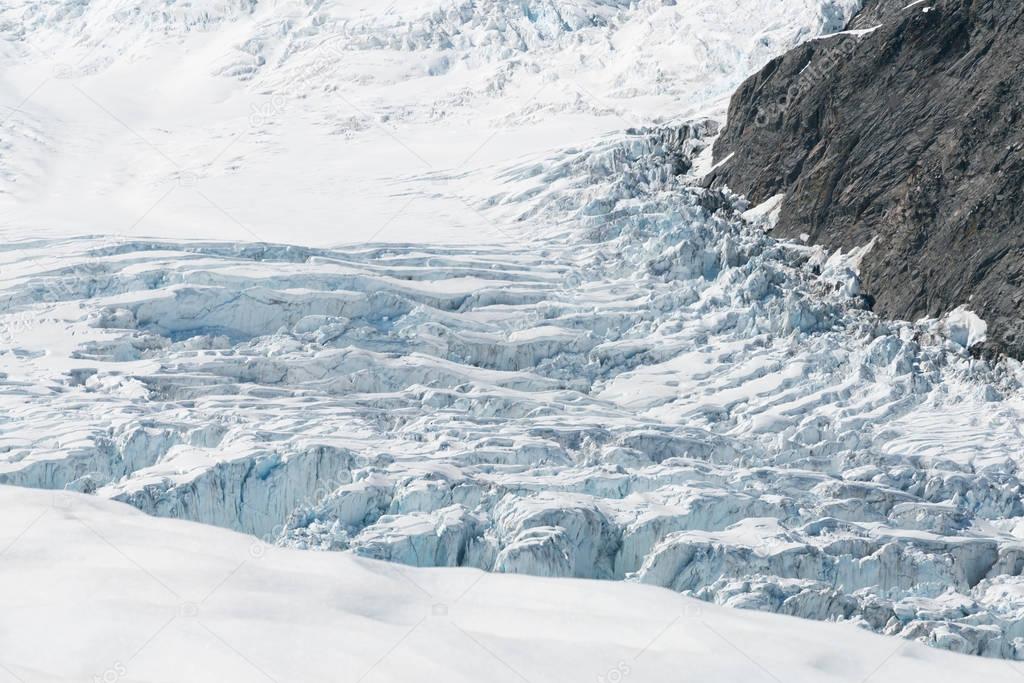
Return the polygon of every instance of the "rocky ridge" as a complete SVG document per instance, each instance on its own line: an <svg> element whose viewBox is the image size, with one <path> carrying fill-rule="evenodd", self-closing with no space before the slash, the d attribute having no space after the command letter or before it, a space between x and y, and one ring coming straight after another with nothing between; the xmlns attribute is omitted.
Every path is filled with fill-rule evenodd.
<svg viewBox="0 0 1024 683"><path fill-rule="evenodd" d="M871 246L859 265L862 285L880 315L904 319L940 316L959 306L968 306L989 323L989 351L1024 352L1021 318L1024 235L1021 211L1024 201L1024 139L1019 122L1024 113L1024 44L1024 8L1014 1L939 0L926 3L872 2L846 33L806 43L772 62L742 85L731 101L728 125L714 148L722 164L708 179L709 185L728 186L758 202L784 193L776 234L844 251Z"/></svg>

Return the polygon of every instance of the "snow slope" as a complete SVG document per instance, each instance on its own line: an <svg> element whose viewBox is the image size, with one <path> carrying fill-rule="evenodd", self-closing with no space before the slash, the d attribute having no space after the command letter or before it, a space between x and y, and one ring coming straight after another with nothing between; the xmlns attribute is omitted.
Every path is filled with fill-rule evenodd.
<svg viewBox="0 0 1024 683"><path fill-rule="evenodd" d="M0 82L0 213L7 236L88 234L269 241L318 246L368 241L501 242L507 238L465 205L492 191L490 170L522 156L585 143L602 134L708 111L721 113L732 89L761 64L807 37L842 28L860 0L689 0L679 3L616 0L528 1L405 0L391 4L349 0L298 1L15 0L0 7L0 54L5 66Z"/></svg>
<svg viewBox="0 0 1024 683"><path fill-rule="evenodd" d="M125 506L92 497L0 487L0 600L0 681L309 681L479 681L482 670L493 681L675 681L683 670L688 680L811 681L1015 681L1022 673L1017 663L973 660L861 632L851 626L822 625L790 618L724 609L646 586L490 575L475 570L416 570L338 554L309 553L254 546L252 538L220 529L145 516Z"/></svg>
<svg viewBox="0 0 1024 683"><path fill-rule="evenodd" d="M708 602L839 621L967 653L1024 659L1021 367L1012 361L981 362L966 348L985 326L966 310L947 320L885 322L866 311L858 289L857 254L831 254L767 237L772 210L696 186L720 122L721 98L754 67L795 42L842 27L858 3L835 1L424 3L131 3L100 0L87 3L21 3L0 9L5 60L2 175L5 240L0 259L0 483L94 493L160 516L183 518L253 534L265 546L351 551L343 558L293 560L363 567L351 554L409 565L474 567L497 573L620 580L660 585ZM615 604L628 588L608 583L593 589Z"/></svg>

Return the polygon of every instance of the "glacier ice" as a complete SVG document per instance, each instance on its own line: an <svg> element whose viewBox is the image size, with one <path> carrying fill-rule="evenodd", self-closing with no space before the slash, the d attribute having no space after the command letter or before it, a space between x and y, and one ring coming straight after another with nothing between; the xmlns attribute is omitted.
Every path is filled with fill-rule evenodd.
<svg viewBox="0 0 1024 683"><path fill-rule="evenodd" d="M498 572L627 580L664 586L716 603L857 624L964 652L1022 659L1020 575L1024 566L1019 448L1020 368L1014 361L974 359L956 321L886 322L869 313L856 288L856 265L804 245L776 241L741 215L749 208L739 196L698 188L688 170L718 129L710 121L638 130L504 170L502 191L479 206L509 227L534 233L530 243L484 246L366 245L341 249L86 237L26 242L7 252L0 300L4 330L0 483L73 489L128 502L145 511L238 529L279 545L353 553L418 566L472 566Z"/></svg>
<svg viewBox="0 0 1024 683"><path fill-rule="evenodd" d="M416 566L470 566L500 572L622 580L666 586L713 603L840 621L962 652L1022 659L1022 613L1021 372L1015 361L975 359L970 350L986 329L966 308L939 320L889 323L865 310L856 261L871 245L844 255L775 240L766 234L779 201L753 209L741 197L697 186L720 122L691 115L715 110L747 73L803 39L843 28L860 1L698 0L681 7L661 1L402 2L385 12L359 12L359 2L15 2L0 6L0 31L12 56L41 44L75 65L68 77L87 92L104 93L105 73L125 71L151 51L173 66L174 79L145 74L153 99L130 124L176 153L242 133L229 154L189 169L138 170L137 143L77 136L45 89L20 112L21 91L0 91L13 110L0 124L0 201L32 196L58 148L66 174L55 179L72 213L84 213L80 194L102 197L102 226L117 224L110 189L141 196L192 173L205 189L226 181L248 188L245 207L280 241L337 244L339 206L359 229L406 195L436 208L463 207L502 240L373 243L331 248L182 237L198 216L180 207L146 229L172 238L51 235L24 229L0 254L0 483L79 491L124 501L150 513L227 527L288 547L339 551ZM441 164L410 179L387 153L392 127L474 156L450 140L508 133L516 160L472 170ZM237 110L196 98L183 127L176 83L210 83L233 90ZM561 150L517 149L553 121ZM174 59L198 47L214 61ZM30 68L16 75L31 88L40 80ZM53 203L29 202L31 219Z"/></svg>

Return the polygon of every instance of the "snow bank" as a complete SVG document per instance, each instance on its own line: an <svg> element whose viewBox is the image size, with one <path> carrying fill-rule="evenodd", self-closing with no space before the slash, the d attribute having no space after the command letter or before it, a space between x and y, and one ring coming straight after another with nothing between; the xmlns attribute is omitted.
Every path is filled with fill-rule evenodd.
<svg viewBox="0 0 1024 683"><path fill-rule="evenodd" d="M338 554L309 553L256 546L252 538L214 528L145 516L126 506L93 497L0 487L0 504L6 512L0 522L0 596L6 608L0 614L0 674L19 681L135 680L152 682L250 680L478 681L483 670L492 681L557 680L660 681L677 676L681 666L699 680L876 681L930 680L942 683L981 678L994 683L1019 680L1018 664L967 659L913 644L901 644L844 626L725 609L645 586L487 574L474 570L422 571Z"/></svg>

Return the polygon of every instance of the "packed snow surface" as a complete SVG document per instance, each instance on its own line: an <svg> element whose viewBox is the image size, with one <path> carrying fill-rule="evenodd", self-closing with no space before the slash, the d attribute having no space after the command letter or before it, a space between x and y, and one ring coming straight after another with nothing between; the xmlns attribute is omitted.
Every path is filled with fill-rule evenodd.
<svg viewBox="0 0 1024 683"><path fill-rule="evenodd" d="M0 681L135 681L151 683L257 681L476 682L482 680L503 682L679 680L680 670L692 681L881 683L917 680L951 683L974 679L1000 683L1019 680L1021 664L965 658L860 631L849 625L819 624L791 618L725 609L648 586L493 575L474 570L431 570L407 568L336 553L314 553L260 547L249 536L175 520L154 519L117 503L86 496L0 487L0 600Z"/></svg>
<svg viewBox="0 0 1024 683"><path fill-rule="evenodd" d="M263 545L350 552L339 558L270 550L282 572L331 571L375 597L387 591L386 575L453 583L478 574L387 571L352 555L423 567L458 566L487 570L509 605L546 583L494 574L607 579L662 586L708 602L859 625L965 653L1024 659L1024 507L1021 496L1021 369L1014 361L980 362L968 348L984 336L984 323L964 308L941 320L885 323L866 310L858 286L857 257L779 242L766 234L778 204L752 209L742 198L696 186L720 122L720 101L749 70L798 41L845 27L856 2L406 3L387 9L353 3L125 3L20 3L0 10L12 72L0 89L8 102L0 166L7 237L0 254L0 483L93 493L157 515L203 522L255 535ZM328 647L318 634L292 654L257 646L296 610L256 616L243 594L230 625L268 657L300 657L311 667ZM569 583L623 619L644 604L692 605L634 587ZM418 619L412 606L366 596L345 610L399 635ZM215 539L238 538L128 515L126 524ZM71 497L114 534L111 503ZM303 588L313 626L322 613L328 585ZM581 635L571 654L586 659L605 646ZM813 681L850 674L825 657ZM770 631L777 622L745 614L727 618ZM373 659L357 639L344 652ZM32 494L4 492L29 507ZM455 646L431 639L427 653Z"/></svg>

